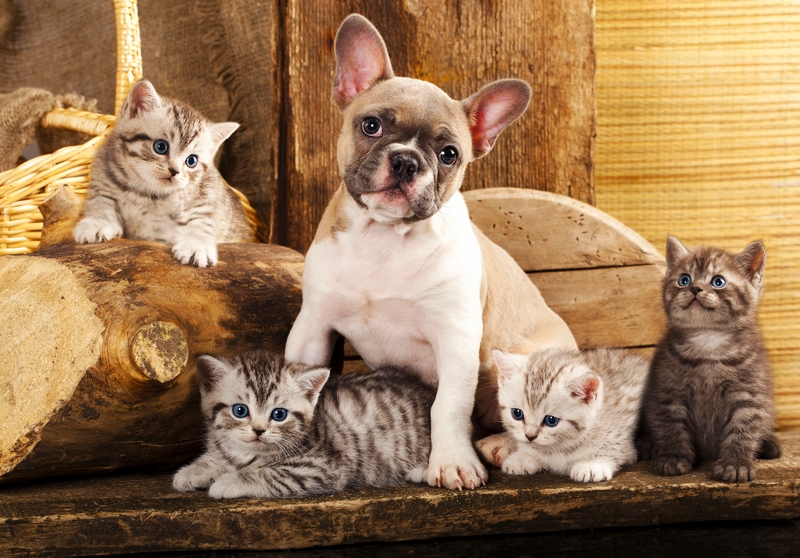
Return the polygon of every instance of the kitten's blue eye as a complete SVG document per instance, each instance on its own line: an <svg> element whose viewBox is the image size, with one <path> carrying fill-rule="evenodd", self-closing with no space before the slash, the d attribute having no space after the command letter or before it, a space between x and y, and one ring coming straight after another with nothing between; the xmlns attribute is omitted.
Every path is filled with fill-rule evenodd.
<svg viewBox="0 0 800 558"><path fill-rule="evenodd" d="M524 418L524 414L522 410L517 408L513 408L512 407L511 412L512 417L516 420L523 420Z"/></svg>
<svg viewBox="0 0 800 558"><path fill-rule="evenodd" d="M544 417L543 424L546 426L551 427L555 427L560 422L560 418L551 415L547 415Z"/></svg>
<svg viewBox="0 0 800 558"><path fill-rule="evenodd" d="M286 419L288 415L288 411L283 408L275 408L271 414L271 418L276 421L280 422Z"/></svg>
<svg viewBox="0 0 800 558"><path fill-rule="evenodd" d="M156 153L164 155L168 153L169 149L169 143L162 139L158 139L153 144L153 148Z"/></svg>
<svg viewBox="0 0 800 558"><path fill-rule="evenodd" d="M196 155L192 154L187 157L186 161L186 165L190 168L194 168L197 164L198 162L198 158Z"/></svg>
<svg viewBox="0 0 800 558"><path fill-rule="evenodd" d="M682 287L688 286L691 282L691 276L688 274L682 274L678 280L678 285Z"/></svg>
<svg viewBox="0 0 800 558"><path fill-rule="evenodd" d="M232 412L233 416L240 419L245 418L249 415L249 410L247 406L243 404L234 404L232 407Z"/></svg>
<svg viewBox="0 0 800 558"><path fill-rule="evenodd" d="M712 286L717 289L720 289L725 287L727 283L724 277L717 275L712 278L711 283Z"/></svg>

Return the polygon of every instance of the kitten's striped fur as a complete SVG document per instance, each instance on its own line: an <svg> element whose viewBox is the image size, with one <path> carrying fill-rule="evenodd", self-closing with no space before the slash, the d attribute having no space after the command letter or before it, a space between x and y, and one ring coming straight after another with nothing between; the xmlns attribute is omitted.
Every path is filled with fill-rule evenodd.
<svg viewBox="0 0 800 558"><path fill-rule="evenodd" d="M757 312L762 292L766 253L760 241L753 242L743 252L734 255L716 247L700 246L689 250L673 237L667 237L667 271L663 285L663 299L669 326L655 353L645 401L645 419L652 445L653 468L657 474L676 475L688 473L700 460L714 460L712 478L728 482L750 481L756 476L753 462L756 457L775 458L780 456L780 447L774 435L775 414L770 364L758 327ZM725 284L714 279L720 276Z"/></svg>
<svg viewBox="0 0 800 558"><path fill-rule="evenodd" d="M282 356L263 350L246 352L232 358L199 357L197 366L201 381L202 408L207 428L207 446L205 454L176 473L173 484L180 491L206 489L215 498L250 497L296 497L335 492L357 486L383 486L422 481L430 451L430 409L436 392L419 381L415 375L396 369L380 369L367 374L329 376L329 370L284 362ZM235 417L232 408L236 403L248 406L249 416L244 419ZM278 421L271 415L275 409L287 409L286 419Z"/></svg>
<svg viewBox="0 0 800 558"><path fill-rule="evenodd" d="M121 110L114 128L99 149L92 165L88 195L81 220L73 231L77 243L104 242L119 236L135 239L163 242L171 245L174 256L183 263L204 267L217 264L217 242L254 241L254 235L247 222L240 201L219 175L213 160L219 147L239 126L235 123L211 123L186 104L159 96L148 80L142 80L133 86ZM157 148L167 147L165 153L158 152Z"/></svg>
<svg viewBox="0 0 800 558"><path fill-rule="evenodd" d="M494 352L500 373L498 397L505 433L491 436L478 442L478 449L488 462L511 474L532 474L542 471L569 476L577 482L593 482L609 480L622 466L636 462L634 439L648 367L646 360L628 351L617 349L598 349L581 352L559 349L551 349L534 353L527 357ZM557 418L556 425L547 424Z"/></svg>

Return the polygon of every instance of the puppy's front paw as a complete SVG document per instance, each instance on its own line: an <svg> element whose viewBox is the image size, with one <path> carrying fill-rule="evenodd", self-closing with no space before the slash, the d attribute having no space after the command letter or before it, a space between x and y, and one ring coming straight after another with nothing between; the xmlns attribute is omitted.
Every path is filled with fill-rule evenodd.
<svg viewBox="0 0 800 558"><path fill-rule="evenodd" d="M506 458L517 449L517 444L513 437L508 435L508 433L503 433L499 434L494 434L481 439L475 443L476 448L485 461L497 468L501 468Z"/></svg>
<svg viewBox="0 0 800 558"><path fill-rule="evenodd" d="M739 459L722 460L715 461L712 471L712 478L725 482L731 483L735 483L752 481L755 477L755 468L753 462L749 460Z"/></svg>
<svg viewBox="0 0 800 558"><path fill-rule="evenodd" d="M502 465L502 472L514 475L528 475L540 472L543 468L540 462L531 455L521 451L516 451L507 456Z"/></svg>
<svg viewBox="0 0 800 558"><path fill-rule="evenodd" d="M201 268L216 265L217 261L217 248L216 243L211 243L190 239L186 239L178 242L172 248L172 252L175 258L185 265L192 264Z"/></svg>
<svg viewBox="0 0 800 558"><path fill-rule="evenodd" d="M693 467L691 462L687 457L675 455L669 455L656 458L653 462L653 470L655 474L667 476L674 476L683 475L691 472Z"/></svg>
<svg viewBox="0 0 800 558"><path fill-rule="evenodd" d="M474 489L479 486L485 484L488 479L488 472L470 446L468 451L464 451L461 455L447 456L437 456L432 452L427 471L427 481L428 485L460 490L464 488Z"/></svg>
<svg viewBox="0 0 800 558"><path fill-rule="evenodd" d="M173 481L173 488L179 491L188 492L207 489L213 481L211 470L196 463L192 463L183 467L174 474Z"/></svg>
<svg viewBox="0 0 800 558"><path fill-rule="evenodd" d="M224 473L216 480L211 485L208 492L209 496L217 499L250 497L254 497L253 488L248 483L244 482L240 475L233 473Z"/></svg>
<svg viewBox="0 0 800 558"><path fill-rule="evenodd" d="M612 478L615 471L613 464L606 462L585 462L575 464L570 471L570 477L577 482L600 482L609 480Z"/></svg>
<svg viewBox="0 0 800 558"><path fill-rule="evenodd" d="M122 226L118 223L104 220L92 217L85 217L78 222L73 231L73 236L76 242L80 244L87 243L96 243L109 241L115 238L122 236L123 232Z"/></svg>

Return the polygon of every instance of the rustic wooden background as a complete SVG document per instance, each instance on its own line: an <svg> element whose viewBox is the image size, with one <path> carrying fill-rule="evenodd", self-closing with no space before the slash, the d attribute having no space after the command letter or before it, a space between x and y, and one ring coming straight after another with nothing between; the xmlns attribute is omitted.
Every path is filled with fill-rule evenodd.
<svg viewBox="0 0 800 558"><path fill-rule="evenodd" d="M464 190L497 186L510 186L558 192L594 204L592 160L595 130L594 0L501 0L466 2L459 0L260 0L139 0L144 73L161 93L187 101L214 120L231 119L243 125L224 145L220 165L226 180L244 192L270 227L270 240L305 252L327 201L339 182L334 149L342 117L329 99L335 65L332 47L336 30L345 16L355 11L369 18L384 36L396 73L433 81L454 98L464 98L494 79L513 77L529 81L534 95L528 112L500 136L494 151L468 169ZM0 0L0 94L24 86L40 87L58 93L74 92L98 99L99 111L113 111L115 38L112 0Z"/></svg>

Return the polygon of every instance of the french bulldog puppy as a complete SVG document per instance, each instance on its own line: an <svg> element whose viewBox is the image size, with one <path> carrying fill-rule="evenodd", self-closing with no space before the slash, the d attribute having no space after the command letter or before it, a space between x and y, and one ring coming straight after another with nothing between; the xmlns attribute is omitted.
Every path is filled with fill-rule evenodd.
<svg viewBox="0 0 800 558"><path fill-rule="evenodd" d="M311 365L328 365L337 336L345 336L371 368L392 365L412 370L438 389L431 413L431 453L426 474L429 485L471 489L486 482L487 473L471 444L473 406L476 420L493 430L499 430L496 372L491 350L522 354L549 347L577 348L567 324L546 305L539 292L512 258L472 225L465 202L459 191L468 162L488 154L501 131L525 111L531 96L529 85L519 80L494 81L463 101L457 101L429 82L394 76L384 41L373 25L360 15L351 15L343 21L335 39L336 73L332 94L345 119L336 151L342 182L325 211L305 260L302 307L287 340L286 359Z"/></svg>

